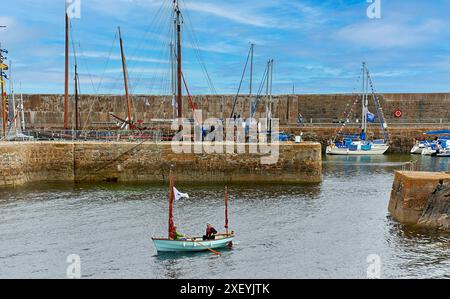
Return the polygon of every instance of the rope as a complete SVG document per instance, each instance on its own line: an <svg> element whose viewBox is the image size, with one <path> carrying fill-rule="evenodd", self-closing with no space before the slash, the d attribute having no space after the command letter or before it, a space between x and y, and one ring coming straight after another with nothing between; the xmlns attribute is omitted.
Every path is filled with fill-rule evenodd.
<svg viewBox="0 0 450 299"><path fill-rule="evenodd" d="M190 16L189 11L186 10L187 19L189 23L190 26L187 26L190 31L192 35L192 45L195 51L196 57L202 69L202 71L206 79L208 85L212 94L217 95L217 91L210 76L208 71L200 49L197 36L192 22ZM187 6L184 0L183 1L184 6Z"/></svg>
<svg viewBox="0 0 450 299"><path fill-rule="evenodd" d="M183 73L182 72L182 77L186 90L190 103L192 111L193 111L194 119L198 122L196 123L200 124L199 120L196 115L195 111L195 107L191 96L189 90Z"/></svg>
<svg viewBox="0 0 450 299"><path fill-rule="evenodd" d="M382 121L386 118L385 117L381 104L376 94L371 76L368 70L367 69L367 74L372 93L372 97L377 110L378 117L383 133L385 140L385 141L390 142L391 138L391 135L389 131L384 127L384 122Z"/></svg>
<svg viewBox="0 0 450 299"><path fill-rule="evenodd" d="M233 102L233 105L230 118L233 118L235 110L235 109L238 99L242 86L246 72L248 64L250 59L251 53L251 48L248 53L247 59L245 64L244 68L240 82L237 93Z"/></svg>

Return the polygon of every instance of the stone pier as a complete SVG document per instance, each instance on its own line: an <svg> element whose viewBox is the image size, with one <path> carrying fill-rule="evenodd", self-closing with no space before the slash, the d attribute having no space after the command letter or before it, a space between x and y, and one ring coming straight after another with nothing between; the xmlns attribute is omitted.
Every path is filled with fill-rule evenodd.
<svg viewBox="0 0 450 299"><path fill-rule="evenodd" d="M416 225L422 216L427 205L440 180L443 180L445 185L450 183L450 173L426 172L420 172L398 171L395 175L389 206L389 212L393 219L408 225Z"/></svg>
<svg viewBox="0 0 450 299"><path fill-rule="evenodd" d="M84 182L107 181L132 182L166 182L171 168L178 182L273 183L317 183L322 181L322 166L321 145L317 143L279 143L279 158L277 164L263 164L261 158L268 155L250 153L247 143L245 154L174 154L170 143L166 142L160 143L146 142L142 144L126 142L4 142L0 144L0 187L9 186L16 186L29 182L41 181Z"/></svg>

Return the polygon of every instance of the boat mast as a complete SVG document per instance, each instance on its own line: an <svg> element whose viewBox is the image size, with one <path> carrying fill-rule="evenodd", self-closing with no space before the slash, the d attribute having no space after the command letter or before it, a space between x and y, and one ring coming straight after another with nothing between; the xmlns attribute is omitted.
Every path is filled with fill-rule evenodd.
<svg viewBox="0 0 450 299"><path fill-rule="evenodd" d="M67 3L66 1L65 20L65 84L64 105L64 129L67 130L68 128L68 109L69 87L69 18L67 9Z"/></svg>
<svg viewBox="0 0 450 299"><path fill-rule="evenodd" d="M253 43L251 43L251 56L250 73L250 93L249 91L250 96L252 96L253 80L253 72L254 54L254 50L255 44Z"/></svg>
<svg viewBox="0 0 450 299"><path fill-rule="evenodd" d="M226 229L226 233L228 236L229 231L229 227L228 210L228 189L229 188L225 187L225 224L224 228Z"/></svg>
<svg viewBox="0 0 450 299"><path fill-rule="evenodd" d="M79 106L78 108L79 103L78 84L78 76L77 65L75 62L75 76L74 80L75 86L75 130L78 131L79 129Z"/></svg>
<svg viewBox="0 0 450 299"><path fill-rule="evenodd" d="M181 32L181 12L179 6L178 0L174 0L174 8L176 15L176 21L175 26L176 24L177 46L177 105L178 111L177 115L180 123L179 129L182 130L182 125L181 121L182 117L182 63Z"/></svg>
<svg viewBox="0 0 450 299"><path fill-rule="evenodd" d="M266 97L267 101L266 106L267 129L268 132L271 132L272 106L272 87L273 81L272 83L273 77L273 64L274 60L272 59L268 61L267 66L267 72L266 93Z"/></svg>
<svg viewBox="0 0 450 299"><path fill-rule="evenodd" d="M21 94L20 99L20 104L21 120L21 126L23 131L25 131L25 122L24 109L23 96L21 83L20 82L19 86Z"/></svg>
<svg viewBox="0 0 450 299"><path fill-rule="evenodd" d="M131 124L132 122L131 103L129 94L128 83L127 73L126 60L124 53L123 42L121 31L120 27L118 27L120 42L121 53L122 63L124 82L126 99L127 111L128 123ZM130 128L130 124L126 127Z"/></svg>
<svg viewBox="0 0 450 299"><path fill-rule="evenodd" d="M176 74L175 54L174 49L174 44L172 41L170 44L170 63L171 81L172 101L173 113L173 117L175 120L177 113L177 101L177 92L176 81L177 83Z"/></svg>
<svg viewBox="0 0 450 299"><path fill-rule="evenodd" d="M366 70L366 65L364 61L363 64L363 71L362 80L363 84L362 89L362 125L361 127L367 135L367 94L366 87L367 89Z"/></svg>
<svg viewBox="0 0 450 299"><path fill-rule="evenodd" d="M171 240L175 239L174 238L174 231L175 233L174 226L173 214L174 196L174 179L172 171L170 173L170 186L169 205L169 212L168 231L168 238Z"/></svg>
<svg viewBox="0 0 450 299"><path fill-rule="evenodd" d="M16 133L17 134L18 123L16 115L15 97L14 84L14 83L12 79L12 66L13 62L11 61L10 60L9 67L9 78L10 82L9 89L10 90L9 92L11 100L11 105L9 105L9 113L12 119L14 120L14 124ZM13 125L12 123L11 126Z"/></svg>
<svg viewBox="0 0 450 299"><path fill-rule="evenodd" d="M4 93L4 83L5 77L4 79L3 61L4 63L3 55L3 51L1 48L1 43L0 46L0 70L1 92L2 110L2 114L3 134L5 138L6 136L7 116L6 113L6 99Z"/></svg>

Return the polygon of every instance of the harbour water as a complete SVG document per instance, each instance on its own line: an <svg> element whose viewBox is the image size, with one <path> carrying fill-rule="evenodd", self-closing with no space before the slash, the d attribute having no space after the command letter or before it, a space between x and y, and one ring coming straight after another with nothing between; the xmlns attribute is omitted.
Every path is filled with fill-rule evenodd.
<svg viewBox="0 0 450 299"><path fill-rule="evenodd" d="M223 256L217 257L208 252L182 255L172 254L157 255L150 237L167 235L167 203L168 186L155 185L87 184L32 184L14 189L0 189L0 278L66 278L67 257L73 253L81 257L82 278L366 278L370 255L378 255L381 260L381 278L450 278L450 236L441 233L420 231L405 227L389 219L387 211L394 171L402 168L402 163L419 158L421 170L447 170L449 160L405 155L390 155L378 157L327 157L324 163L324 182L316 185L230 185L230 225L238 233L233 249L223 251ZM224 222L223 199L223 185L176 185L180 191L189 193L190 198L175 203L175 220L180 232L190 235L202 235L207 222L211 222L219 230Z"/></svg>

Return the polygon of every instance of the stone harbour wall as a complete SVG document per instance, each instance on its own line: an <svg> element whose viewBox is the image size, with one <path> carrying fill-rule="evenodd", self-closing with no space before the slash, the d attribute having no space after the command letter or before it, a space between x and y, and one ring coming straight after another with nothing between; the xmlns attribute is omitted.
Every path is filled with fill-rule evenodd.
<svg viewBox="0 0 450 299"><path fill-rule="evenodd" d="M395 175L389 206L389 213L393 219L407 225L417 225L426 208L432 194L436 189L440 180L444 180L444 184L450 184L450 173L426 172L420 172L398 171ZM428 223L433 223L429 218Z"/></svg>
<svg viewBox="0 0 450 299"><path fill-rule="evenodd" d="M350 120L361 119L361 104L356 94L330 94L322 95L274 95L273 116L280 119L280 125L296 124L299 113L303 116L306 122L321 123L329 123L343 119L345 114L353 105L353 113ZM406 123L450 123L450 93L428 93L419 94L396 93L392 94L380 94L379 98L387 121L391 127ZM89 128L106 128L110 126L114 127L114 121L108 113L114 113L124 118L126 114L126 106L124 96L114 95L81 95L79 102L81 123ZM63 127L63 95L24 95L24 107L26 124L28 128L51 128L55 129ZM153 119L170 119L174 116L171 96L132 95L133 114L134 119L149 122ZM193 97L193 104L195 108L203 110L203 119L212 118L230 118L234 100L234 95L199 95ZM240 96L235 109L236 114L244 118L249 118L250 103L254 98L247 96ZM188 98L183 97L183 115L193 118L192 108ZM265 118L264 96L257 108L255 118ZM72 95L70 101L69 113L70 125L74 128L74 100ZM394 113L399 108L403 114L401 118L395 118ZM376 112L371 101L370 101L369 111Z"/></svg>
<svg viewBox="0 0 450 299"><path fill-rule="evenodd" d="M169 173L172 168L178 182L215 182L238 183L242 182L293 183L317 183L322 181L322 166L321 145L317 143L281 143L279 149L279 158L277 163L265 165L261 163L262 154L249 154L248 143L246 154L175 154L172 150L171 143L143 143L113 142L109 143L95 142L1 142L0 147L0 187L11 186L17 186L28 182L41 181L62 181L93 182L97 181L142 182L167 182Z"/></svg>

